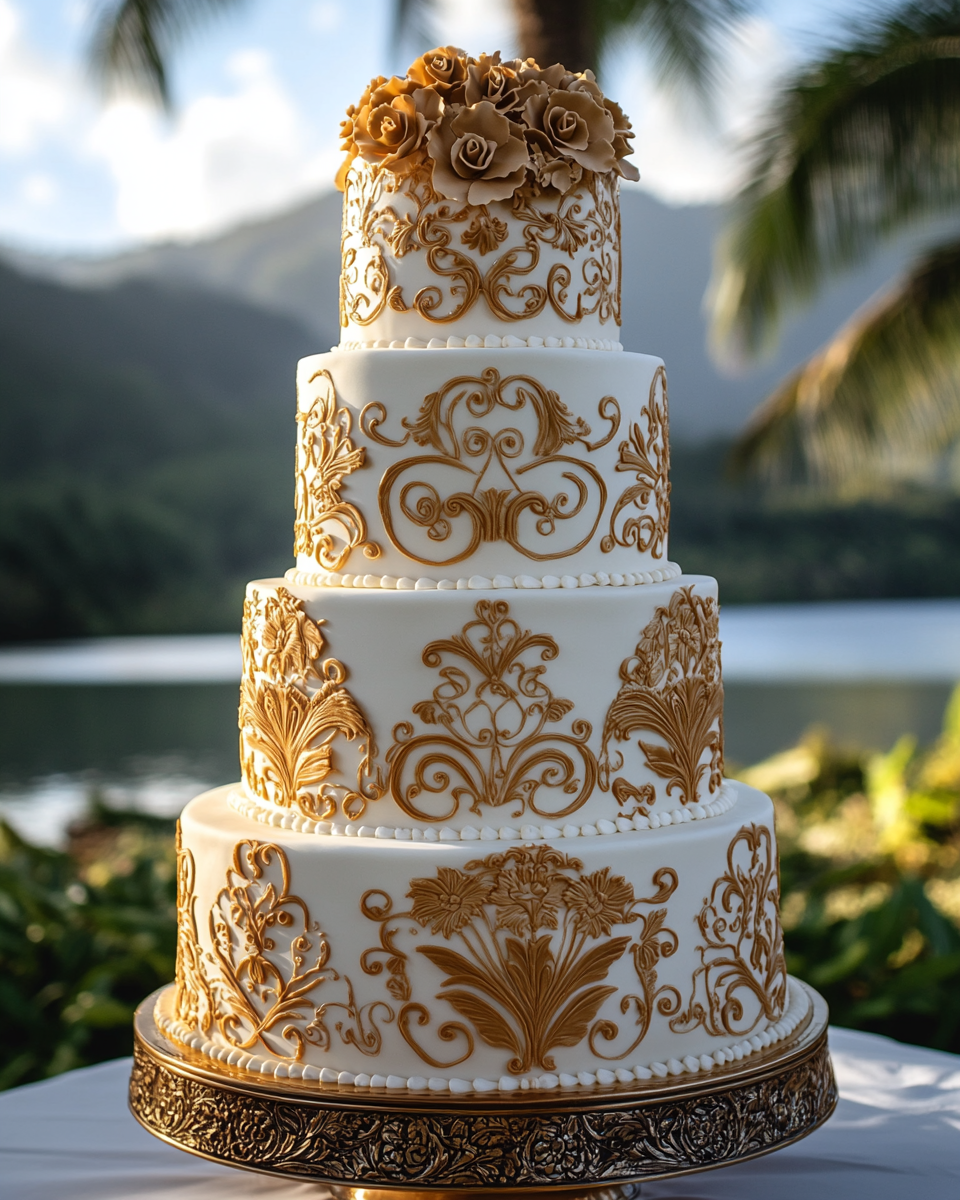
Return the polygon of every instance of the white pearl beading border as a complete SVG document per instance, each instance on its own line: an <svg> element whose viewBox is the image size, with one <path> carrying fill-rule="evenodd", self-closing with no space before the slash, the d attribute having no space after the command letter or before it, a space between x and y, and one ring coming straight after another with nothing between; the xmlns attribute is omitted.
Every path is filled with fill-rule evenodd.
<svg viewBox="0 0 960 1200"><path fill-rule="evenodd" d="M525 338L508 335L489 334L485 335L469 335L465 337L450 336L445 339L435 337L428 340L412 337L401 340L380 339L375 341L342 341L331 351L377 350L384 349L478 349L482 348L583 349L616 352L623 352L623 344L615 340L565 336L561 338L532 336Z"/></svg>
<svg viewBox="0 0 960 1200"><path fill-rule="evenodd" d="M655 829L719 816L729 811L737 800L736 788L728 781L724 781L713 799L667 812L629 818L601 819L591 824L578 825L569 823L562 826L523 824L518 828L507 826L496 829L487 825L479 829L469 826L460 829L405 827L317 821L293 810L276 808L250 796L246 790L233 790L228 795L228 804L238 814L266 825L295 832L331 836L419 842L446 843L460 841L532 841L601 836Z"/></svg>
<svg viewBox="0 0 960 1200"><path fill-rule="evenodd" d="M667 562L663 567L646 572L616 573L599 572L574 575L517 576L497 575L492 578L476 575L454 579L442 579L365 575L331 572L309 572L290 567L285 573L285 579L294 585L370 589L423 591L430 590L492 590L509 589L536 590L573 589L577 588L639 586L670 581L680 576L683 571L677 563Z"/></svg>
<svg viewBox="0 0 960 1200"><path fill-rule="evenodd" d="M521 1077L502 1076L499 1080L386 1075L347 1072L288 1062L218 1046L185 1024L166 1014L161 1007L163 996L157 1001L153 1017L161 1031L170 1038L224 1064L277 1079L291 1078L321 1084L399 1090L463 1093L505 1092L633 1083L686 1074L708 1073L718 1067L747 1058L789 1037L806 1017L810 1006L809 994L795 981L788 978L788 1005L781 1018L756 1034L721 1048L711 1054L689 1055L613 1071L608 1069Z"/></svg>

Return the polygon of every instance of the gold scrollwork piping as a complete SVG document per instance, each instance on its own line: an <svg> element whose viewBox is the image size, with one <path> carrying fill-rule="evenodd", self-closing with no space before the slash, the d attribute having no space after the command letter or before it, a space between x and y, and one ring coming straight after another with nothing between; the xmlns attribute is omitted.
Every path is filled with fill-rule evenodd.
<svg viewBox="0 0 960 1200"><path fill-rule="evenodd" d="M660 365L651 380L648 402L640 411L646 420L646 436L642 435L639 424L634 423L630 429L629 438L620 444L617 471L635 474L637 482L626 489L617 500L610 514L609 532L601 541L601 551L610 552L617 545L627 547L634 544L641 553L649 550L655 560L664 555L669 524L670 503L669 460L669 439L666 372ZM639 515L630 516L618 527L620 516L631 507L639 510Z"/></svg>
<svg viewBox="0 0 960 1200"><path fill-rule="evenodd" d="M520 244L507 247L484 273L473 258L452 246L457 226L468 224L459 241L482 257L508 238L508 225L490 212L487 206L451 205L432 189L429 170L421 168L400 179L376 167L364 166L349 170L345 181L340 304L341 325L371 325L387 307L399 312L413 311L433 324L449 323L463 317L483 297L490 311L505 323L534 318L548 306L569 324L595 313L601 322L620 322L620 224L615 179L586 172L580 185L552 207L525 193L518 193L511 207L499 206L521 225ZM421 287L410 304L404 299L400 284L391 281L390 259L424 249L426 265L439 282ZM575 262L582 250L587 254L579 263L580 279L576 285L569 265L554 263L544 283L526 282L540 265L541 247L548 247ZM404 209L381 203L388 194L402 197ZM571 290L577 291L571 312Z"/></svg>
<svg viewBox="0 0 960 1200"><path fill-rule="evenodd" d="M480 815L485 807L515 806L510 816L518 817L528 810L543 818L556 819L576 811L591 793L597 779L597 762L588 744L592 726L583 720L573 720L570 734L545 732L545 726L559 721L574 707L571 701L555 697L543 679L545 663L557 658L560 650L552 636L524 631L511 616L507 601L480 600L475 607L476 618L450 638L429 643L422 654L424 664L439 671L443 681L434 691L432 699L415 704L413 710L424 725L439 727L437 732L414 733L414 725L402 721L393 730L394 741L387 754L391 795L400 808L415 820L438 822L450 819L466 801L471 811ZM442 797L447 805L437 814L420 806L423 796ZM524 656L538 652L540 663L528 664ZM543 797L559 799L559 806L545 804ZM455 661L444 667L444 655Z"/></svg>
<svg viewBox="0 0 960 1200"><path fill-rule="evenodd" d="M244 666L239 717L241 733L241 763L245 780L256 795L286 807L295 807L312 819L329 820L340 810L354 820L385 791L381 771L376 763L377 749L368 720L345 685L348 671L337 659L319 660L324 643L319 624L305 614L302 602L282 587L245 605L242 642ZM338 737L355 744L358 761L355 786L338 784L329 778L335 767L335 743Z"/></svg>
<svg viewBox="0 0 960 1200"><path fill-rule="evenodd" d="M177 902L176 983L174 993L174 1013L181 1022L208 1034L217 1013L217 1002L207 974L196 921L195 862L192 853L183 847L181 825L178 819L176 830Z"/></svg>
<svg viewBox="0 0 960 1200"><path fill-rule="evenodd" d="M299 1027L297 1022L305 1022L310 994L333 974L327 970L331 947L302 899L290 892L290 867L283 850L274 844L245 841L236 844L226 883L211 908L209 922L213 951L218 967L216 986L223 1000L216 1022L225 1041L239 1049L248 1049L259 1042L274 1053L299 1061L310 1032L309 1026ZM292 1050L277 1050L275 1038L292 1044Z"/></svg>
<svg viewBox="0 0 960 1200"><path fill-rule="evenodd" d="M676 590L667 607L659 607L643 631L633 656L620 665L621 688L607 712L603 730L599 780L604 791L611 786L610 775L623 767L623 756L610 748L613 741L628 741L635 733L654 732L664 744L638 740L649 769L667 782L667 796L677 791L682 805L696 803L702 777L707 773L707 789L712 795L722 784L722 730L723 690L721 678L718 606L713 598L696 594L692 585ZM630 795L629 784L614 778L612 786L617 799Z"/></svg>
<svg viewBox="0 0 960 1200"><path fill-rule="evenodd" d="M787 995L787 977L779 910L779 875L772 833L768 827L754 824L740 828L727 850L727 871L716 880L696 920L704 943L698 948L702 964L694 973L689 1005L670 1022L671 1030L683 1033L700 1026L714 1036L740 1037L751 1032L762 1020L777 1021L784 1011ZM743 994L753 999L755 1011L752 1016L744 1011Z"/></svg>
<svg viewBox="0 0 960 1200"><path fill-rule="evenodd" d="M338 406L335 386L329 371L321 370L313 374L307 384L322 380L308 409L297 411L297 421L300 426L297 449L296 486L295 554L310 555L327 571L337 571L344 565L354 549L361 548L366 558L376 559L382 552L376 543L367 541L366 524L358 508L340 497L344 477L364 465L366 450L362 447L355 447L351 437L352 416L347 408Z"/></svg>
<svg viewBox="0 0 960 1200"><path fill-rule="evenodd" d="M360 906L362 914L379 926L379 945L365 950L360 957L361 970L372 976L387 971L386 990L401 1005L397 1015L397 1026L404 1039L423 1061L434 1068L449 1069L467 1060L473 1054L475 1046L473 1035L468 1027L457 1022L441 1022L436 1031L437 1037L445 1043L456 1042L459 1037L463 1039L464 1049L457 1057L447 1060L438 1059L418 1041L411 1024L423 1030L429 1026L432 1018L428 1008L411 999L412 989L406 968L407 954L397 946L396 939L403 922L414 920L411 912L394 913L392 898L380 889L370 889L362 895ZM416 934L418 926L414 924L408 926L409 933Z"/></svg>
<svg viewBox="0 0 960 1200"><path fill-rule="evenodd" d="M589 452L609 443L620 423L620 409L615 397L604 397L598 404L599 415L611 425L610 433L593 444L587 441L591 429L580 416L575 418L557 394L528 375L501 376L495 368L487 368L478 376L456 376L425 398L416 419L403 418L404 438L394 440L380 431L387 414L383 403L371 402L361 411L360 426L369 439L396 449L411 439L434 453L410 457L391 464L382 477L377 494L381 517L390 541L410 559L432 566L452 565L470 556L482 542L504 542L534 561L565 558L580 551L594 536L606 501L607 487L599 471L584 460L560 453L561 448L580 442ZM463 423L478 422L500 409L510 412L532 411L537 426L529 461L520 461L526 450L525 436L518 428ZM574 544L554 545L559 525L588 510ZM554 478L557 471L564 485L551 499L535 486L537 478ZM439 547L433 555L409 541L418 529Z"/></svg>

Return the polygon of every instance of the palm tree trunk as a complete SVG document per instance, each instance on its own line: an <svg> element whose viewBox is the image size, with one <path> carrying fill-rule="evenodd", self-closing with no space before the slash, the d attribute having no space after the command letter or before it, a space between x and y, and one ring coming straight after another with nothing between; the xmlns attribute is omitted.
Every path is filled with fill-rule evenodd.
<svg viewBox="0 0 960 1200"><path fill-rule="evenodd" d="M595 44L592 0L513 0L522 58L533 57L542 67L560 62L570 70L579 71L595 67Z"/></svg>

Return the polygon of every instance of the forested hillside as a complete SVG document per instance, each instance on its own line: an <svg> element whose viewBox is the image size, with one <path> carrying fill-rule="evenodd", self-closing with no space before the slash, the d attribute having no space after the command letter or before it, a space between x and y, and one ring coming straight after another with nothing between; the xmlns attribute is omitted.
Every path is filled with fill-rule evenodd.
<svg viewBox="0 0 960 1200"><path fill-rule="evenodd" d="M0 266L0 638L11 640L153 630L210 630L236 627L244 580L286 566L290 556L294 425L294 365L298 357L319 348L314 337L291 319L200 291L139 282L95 290L78 290L32 280Z"/></svg>

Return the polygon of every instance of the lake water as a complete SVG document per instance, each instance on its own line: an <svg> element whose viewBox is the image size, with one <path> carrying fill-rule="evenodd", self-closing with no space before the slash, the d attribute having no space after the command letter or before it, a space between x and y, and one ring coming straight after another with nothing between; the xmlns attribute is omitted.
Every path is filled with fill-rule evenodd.
<svg viewBox="0 0 960 1200"><path fill-rule="evenodd" d="M27 836L53 845L61 841L67 825L83 811L93 791L111 803L172 815L198 790L238 778L236 708L240 659L236 637L108 639L65 646L0 649L0 813ZM812 725L824 726L838 742L883 750L908 731L925 743L936 736L953 682L960 679L960 602L954 600L724 609L721 620L725 684L725 733L728 760L735 764L750 764L794 743Z"/></svg>

